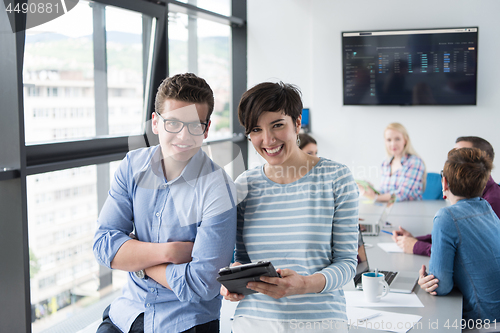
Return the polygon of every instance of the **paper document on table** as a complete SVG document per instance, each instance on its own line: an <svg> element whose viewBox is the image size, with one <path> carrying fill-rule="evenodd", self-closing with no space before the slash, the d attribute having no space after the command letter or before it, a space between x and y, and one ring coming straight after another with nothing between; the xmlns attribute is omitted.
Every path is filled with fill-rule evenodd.
<svg viewBox="0 0 500 333"><path fill-rule="evenodd" d="M403 249L399 247L396 243L378 243L377 245L381 248L386 252L391 253L403 253Z"/></svg>
<svg viewBox="0 0 500 333"><path fill-rule="evenodd" d="M363 291L355 290L357 291L344 291L346 300L346 306L367 307L425 307L415 293L408 294L398 293L390 293L386 296L381 298L379 302L374 303L370 303L365 300Z"/></svg>
<svg viewBox="0 0 500 333"><path fill-rule="evenodd" d="M418 323L422 317L417 315L405 314L390 312L347 306L347 314L349 327L355 326L358 328L364 328L402 333L406 333L414 326L421 328L423 323Z"/></svg>

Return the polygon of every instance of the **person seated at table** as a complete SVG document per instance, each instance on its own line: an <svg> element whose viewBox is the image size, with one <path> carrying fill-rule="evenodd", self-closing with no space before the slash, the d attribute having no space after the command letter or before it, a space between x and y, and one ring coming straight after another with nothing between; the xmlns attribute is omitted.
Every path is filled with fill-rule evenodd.
<svg viewBox="0 0 500 333"><path fill-rule="evenodd" d="M378 195L372 186L366 186L358 185L361 195L374 200L382 202L395 201L421 200L423 191L425 186L425 164L415 151L412 145L407 131L404 126L398 123L391 123L386 128L384 132L385 144L386 151L389 158L382 163L382 173L379 193Z"/></svg>
<svg viewBox="0 0 500 333"><path fill-rule="evenodd" d="M432 239L431 234L415 237L409 232L400 226L398 230L393 231L393 240L403 249L405 253L430 256L431 254ZM466 148L478 148L486 153L493 163L494 157L494 150L492 146L489 142L482 138L474 136L464 136L456 139L455 149ZM491 206L496 215L500 217L500 187L493 179L490 174L488 181L482 194L482 196Z"/></svg>
<svg viewBox="0 0 500 333"><path fill-rule="evenodd" d="M318 150L317 143L315 139L309 135L305 133L300 133L299 135L299 139L300 145L299 143L299 148L306 153L313 156L317 156Z"/></svg>
<svg viewBox="0 0 500 333"><path fill-rule="evenodd" d="M486 319L491 321L500 319L500 288L498 284L500 273L500 221L488 202L481 197L485 186L488 181L492 167L492 160L486 153L477 148L463 148L450 150L443 170L442 185L444 194L449 200L452 205L441 209L435 214L432 235L433 241L431 256L429 264L429 275L426 274L426 268L424 264L419 273L419 284L421 288L433 295L447 295L455 285L463 295L463 319L481 320L483 324Z"/></svg>

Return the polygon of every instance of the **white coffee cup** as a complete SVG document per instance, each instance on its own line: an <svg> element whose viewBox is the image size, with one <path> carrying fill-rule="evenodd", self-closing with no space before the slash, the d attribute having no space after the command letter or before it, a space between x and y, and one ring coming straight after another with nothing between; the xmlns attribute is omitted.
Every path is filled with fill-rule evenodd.
<svg viewBox="0 0 500 333"><path fill-rule="evenodd" d="M388 294L390 289L389 286L385 280L384 274L380 273L376 276L374 272L362 273L362 283L364 295L367 302L379 302L381 298Z"/></svg>

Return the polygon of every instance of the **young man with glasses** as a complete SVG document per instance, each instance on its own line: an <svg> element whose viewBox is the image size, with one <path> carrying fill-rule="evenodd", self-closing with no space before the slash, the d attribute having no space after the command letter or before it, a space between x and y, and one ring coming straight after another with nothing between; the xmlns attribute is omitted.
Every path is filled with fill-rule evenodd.
<svg viewBox="0 0 500 333"><path fill-rule="evenodd" d="M235 242L236 222L236 197L234 185L229 176L200 149L203 141L207 137L214 103L213 92L205 81L192 73L178 75L165 79L158 89L155 102L155 111L152 116L152 131L159 136L160 145L129 152L118 168L106 202L101 210L94 242L94 253L99 263L113 269L129 271L128 282L121 295L105 310L102 322L97 332L219 332L219 323L221 300L219 293L220 285L216 280L218 270L230 263Z"/></svg>

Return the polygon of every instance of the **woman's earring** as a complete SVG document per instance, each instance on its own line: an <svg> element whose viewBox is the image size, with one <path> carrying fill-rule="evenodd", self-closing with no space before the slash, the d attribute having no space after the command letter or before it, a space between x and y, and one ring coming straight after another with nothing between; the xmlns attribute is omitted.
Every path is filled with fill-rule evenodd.
<svg viewBox="0 0 500 333"><path fill-rule="evenodd" d="M442 191L443 195L443 200L446 200L447 198L447 197L444 192L444 190Z"/></svg>
<svg viewBox="0 0 500 333"><path fill-rule="evenodd" d="M297 146L300 146L300 138L301 137L297 136Z"/></svg>

